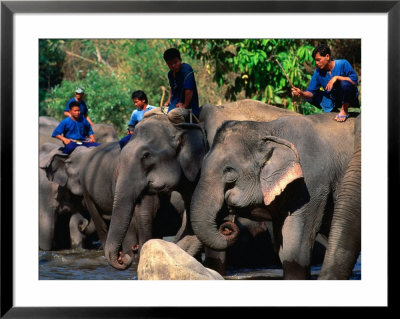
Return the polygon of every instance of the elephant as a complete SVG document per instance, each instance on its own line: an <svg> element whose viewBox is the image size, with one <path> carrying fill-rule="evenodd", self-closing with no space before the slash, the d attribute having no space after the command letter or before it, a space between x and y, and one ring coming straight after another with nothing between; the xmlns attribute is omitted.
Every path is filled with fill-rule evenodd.
<svg viewBox="0 0 400 319"><path fill-rule="evenodd" d="M45 170L39 168L39 249L44 250L87 248L91 248L91 242L94 238L94 227L89 227L89 215L82 202L82 198L78 196L73 195L65 186L61 186L48 180ZM48 143L44 143L40 148L40 163L46 162L53 153L58 151L59 145Z"/></svg>
<svg viewBox="0 0 400 319"><path fill-rule="evenodd" d="M206 133L209 146L211 146L217 130L223 123L223 122L229 120L244 121L268 122L283 116L301 116L300 114L286 109L276 107L256 100L245 99L238 101L232 102L216 106L210 104L206 104L202 106L199 118L200 122L204 124L204 129Z"/></svg>
<svg viewBox="0 0 400 319"><path fill-rule="evenodd" d="M239 121L226 121L217 130L210 150L204 158L199 181L192 196L190 218L193 231L204 245L214 250L222 251L233 245L238 236L237 227L231 222L223 222L223 218L229 214L256 220L272 220L274 237L284 273L284 279L310 279L310 259L315 239L318 233L327 238L329 234L330 224L338 190L346 168L351 156L354 137L354 118L349 118L345 123L338 123L332 120L332 114L323 114L292 116L284 116L269 122ZM219 231L216 227L221 224Z"/></svg>
<svg viewBox="0 0 400 319"><path fill-rule="evenodd" d="M166 115L157 111L149 111L141 122L137 124L131 138L121 151L118 160L118 178L115 183L114 190L114 200L112 206L112 216L106 241L105 250L105 257L112 266L117 269L126 269L132 262L131 256L126 254L120 254L120 250L132 219L132 214L136 215L136 208L146 196L162 195L167 196L175 191L181 194L186 212L186 217L190 207L190 201L206 149L206 143L203 130L198 124L184 122L177 124L172 124ZM186 232L186 225L191 224L181 215L182 227L175 232L177 240L181 239L178 244L184 249L190 246L192 250L188 252L194 255L200 250L201 244L197 239Z"/></svg>
<svg viewBox="0 0 400 319"><path fill-rule="evenodd" d="M118 173L118 162L121 150L119 142L115 142L104 143L99 146L90 148L78 147L69 155L64 154L59 151L52 154L41 166L46 172L49 180L58 186L68 190L74 196L81 199L89 213L91 223L86 227L94 228L104 249L114 200L114 190L117 179L121 177ZM182 200L179 194L172 193L164 196L152 195L144 196L135 208L135 217L130 222L128 234L124 241L123 252L130 256L133 260L137 259L139 245L151 238L157 238L176 234L181 224L183 210ZM132 184L136 183L133 178Z"/></svg>
<svg viewBox="0 0 400 319"><path fill-rule="evenodd" d="M355 119L355 132L354 151L348 166L345 172L333 214L327 249L324 261L318 279L334 279L341 280L349 278L361 250L361 114Z"/></svg>
<svg viewBox="0 0 400 319"><path fill-rule="evenodd" d="M190 212L190 200L196 185L203 157L208 149L208 142L204 140L204 134L208 133L207 138L214 135L218 125L222 123L223 118L245 118L242 113L245 108L252 114L257 114L257 119L270 120L285 115L296 115L296 113L274 107L261 102L250 100L245 100L220 106L206 105L202 107L200 119L206 119L208 123L188 124L189 116L184 111L177 109L168 114L169 123L165 114L152 114L152 119L148 116L136 127L136 132L121 152L119 171L124 170L124 175L128 176L136 181L142 180L142 186L136 184L139 188L132 191L131 195L123 200L121 196L115 196L114 206L105 251L106 258L116 269L126 269L130 263L129 256L121 260L119 250L129 223L132 209L136 200L144 193L166 193L175 190L181 193L185 203L186 212ZM265 222L260 223L242 219L237 221L243 230L242 244L251 242L267 248L270 241ZM190 221L183 220L181 229L176 235L175 242L190 254L195 256L203 247L191 229ZM226 260L225 255L206 250L205 265L223 274L225 270ZM244 259L237 258L238 255L252 251L239 244L229 252L228 264L243 265ZM271 264L272 258L254 258L253 264L260 264L260 260L267 261L263 264ZM125 192L127 181L121 181L121 185L116 185L116 194L119 187ZM202 127L208 127L209 131L205 133ZM250 253L247 259L256 254ZM214 116L208 117L207 111Z"/></svg>

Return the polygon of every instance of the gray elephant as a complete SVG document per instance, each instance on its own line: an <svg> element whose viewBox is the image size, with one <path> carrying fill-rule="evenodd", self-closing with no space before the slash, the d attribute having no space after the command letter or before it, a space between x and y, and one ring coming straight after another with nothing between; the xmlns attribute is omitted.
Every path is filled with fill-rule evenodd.
<svg viewBox="0 0 400 319"><path fill-rule="evenodd" d="M222 105L216 106L208 104L202 106L199 118L200 122L204 124L204 129L206 133L209 146L211 146L215 135L218 128L222 125L224 121L230 120L241 121L245 121L268 122L284 116L301 116L300 114L292 111L276 107L256 100L245 99L239 101L227 103Z"/></svg>
<svg viewBox="0 0 400 319"><path fill-rule="evenodd" d="M105 245L114 199L114 191L118 178L122 177L119 173L118 165L121 149L118 141L106 143L99 146L90 148L78 147L69 156L60 152L55 152L41 167L45 170L50 181L66 189L74 196L83 200L90 216L90 223L87 227L93 226L103 247ZM150 194L140 199L135 208L135 217L130 221L128 234L125 238L122 251L133 259L137 258L139 245L151 238L157 238L176 234L181 224L183 209L182 200L179 194L168 194L168 196L161 196ZM131 184L135 183L134 179L130 179Z"/></svg>
<svg viewBox="0 0 400 319"><path fill-rule="evenodd" d="M361 250L361 114L355 119L355 131L354 152L345 173L337 199L333 215L326 254L318 279L349 279L360 252Z"/></svg>
<svg viewBox="0 0 400 319"><path fill-rule="evenodd" d="M131 218L134 208L136 216L136 207L146 196L154 194L161 195L167 195L176 190L183 197L185 211L189 210L190 201L206 150L206 143L202 129L198 124L182 123L174 125L170 122L165 114L150 111L148 115L137 125L131 138L121 151L118 161L118 177L114 186L114 199L112 209L112 217L105 247L105 256L110 264L117 269L126 269L132 262L131 256L124 254L120 255L122 245L129 226L131 222ZM201 244L194 236L188 235L185 231L185 227L181 227L181 231L176 230L177 238L185 238L180 242L181 248L192 247L194 253L200 250Z"/></svg>
<svg viewBox="0 0 400 319"><path fill-rule="evenodd" d="M87 248L91 248L91 241L95 238L91 235L95 233L94 227L89 227L89 215L82 202L82 197L76 196L70 192L68 188L48 180L44 169L39 168L39 249L44 250ZM53 154L59 153L59 145L48 143L44 143L40 148L40 162L43 166Z"/></svg>
<svg viewBox="0 0 400 319"><path fill-rule="evenodd" d="M350 159L353 149L354 131L354 119L350 118L344 123L332 122L332 115L326 114L282 117L270 122L236 121L225 122L217 131L211 148L204 160L199 181L192 198L190 217L194 232L205 245L215 250L224 250L235 242L237 229L230 223L223 223L218 231L217 226L228 213L256 220L265 220L272 219L275 242L279 248L279 255L284 272L284 279L309 279L311 254L317 233L328 236L331 218L344 171Z"/></svg>
<svg viewBox="0 0 400 319"><path fill-rule="evenodd" d="M203 157L208 149L201 126L208 127L207 137L213 136L224 118L244 118L243 109L252 114L257 114L258 119L269 120L288 114L295 115L296 113L269 106L261 102L250 100L246 100L219 106L205 105L199 118L206 119L208 123L188 124L189 116L178 109L168 114L169 122L165 115L159 114L146 118L137 127L136 132L121 152L119 171L124 170L124 174L137 181L142 180L142 185L137 184L138 188L129 195L124 191L128 188L126 181L117 186L125 192L124 196L128 196L129 200L116 198L105 250L106 257L112 265L118 269L125 269L131 263L128 255L123 261L119 256L119 249L129 223L134 201L144 193L167 193L172 190L176 190L182 193L185 203L186 210L189 211L192 193L196 184ZM253 242L264 248L270 243L265 222L257 223L243 219L237 221L244 231L241 240L248 243ZM176 242L192 256L199 252L201 245L191 229L190 222L184 221L181 229L176 236ZM207 250L205 264L223 274L226 261L225 256ZM252 251L249 247L245 248L238 243L237 247L232 247L228 262L237 265L243 265L244 259L237 259L238 255ZM274 258L254 258L256 254L250 253L248 257L252 256L254 262L251 264L260 264L260 260L266 261L263 265L270 264ZM211 116L207 116L206 112L210 112Z"/></svg>

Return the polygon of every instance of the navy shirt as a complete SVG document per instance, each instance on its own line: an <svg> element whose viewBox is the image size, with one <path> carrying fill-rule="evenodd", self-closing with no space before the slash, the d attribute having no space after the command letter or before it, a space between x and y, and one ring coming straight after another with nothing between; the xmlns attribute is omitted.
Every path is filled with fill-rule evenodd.
<svg viewBox="0 0 400 319"><path fill-rule="evenodd" d="M52 137L56 137L58 135L62 135L69 139L81 140L85 140L87 136L89 136L93 134L92 128L89 122L82 116L80 116L77 121L74 120L69 117L66 118L60 122L53 132Z"/></svg>
<svg viewBox="0 0 400 319"><path fill-rule="evenodd" d="M80 103L80 107L81 115L83 115L85 117L89 116L88 115L88 109L86 104L82 99ZM75 101L76 103L76 99L75 98L71 98L67 103L64 112L69 112L69 107L70 103Z"/></svg>
<svg viewBox="0 0 400 319"><path fill-rule="evenodd" d="M314 73L308 87L306 91L310 92L314 95L318 91L319 91L321 87L324 89L330 80L335 76L341 76L348 77L358 86L358 79L357 75L348 61L344 59L340 59L338 60L334 60L335 64L332 70L330 75L328 71L317 68Z"/></svg>
<svg viewBox="0 0 400 319"><path fill-rule="evenodd" d="M193 114L197 116L199 115L199 108L198 95L197 88L194 75L194 71L190 65L186 63L182 63L181 68L174 79L172 71L169 71L168 76L169 81L172 93L168 110L168 112L175 108L176 108L176 104L180 102L183 103L185 102L185 95L184 90L187 89L193 90L193 94L192 99L188 107L192 110Z"/></svg>

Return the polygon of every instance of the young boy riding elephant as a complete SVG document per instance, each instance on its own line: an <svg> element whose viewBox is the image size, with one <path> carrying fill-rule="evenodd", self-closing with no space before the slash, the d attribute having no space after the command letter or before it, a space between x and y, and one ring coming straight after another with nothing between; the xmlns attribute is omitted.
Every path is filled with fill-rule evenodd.
<svg viewBox="0 0 400 319"><path fill-rule="evenodd" d="M348 61L344 59L332 59L330 48L325 44L319 44L314 50L312 54L317 67L313 75L309 85L306 91L302 91L296 87L292 87L292 95L296 96L300 96L312 104L320 108L325 112L340 110L338 115L334 118L338 122L344 122L348 117L348 110L349 106L355 107L359 107L358 94L358 88L357 90L358 80L357 75ZM321 88L325 89L322 92Z"/></svg>
<svg viewBox="0 0 400 319"><path fill-rule="evenodd" d="M63 154L69 154L78 146L84 146L86 147L97 146L101 144L95 142L95 139L92 128L88 120L81 115L80 106L79 102L71 102L69 105L69 110L70 116L60 122L53 132L52 136L60 140L64 143Z"/></svg>

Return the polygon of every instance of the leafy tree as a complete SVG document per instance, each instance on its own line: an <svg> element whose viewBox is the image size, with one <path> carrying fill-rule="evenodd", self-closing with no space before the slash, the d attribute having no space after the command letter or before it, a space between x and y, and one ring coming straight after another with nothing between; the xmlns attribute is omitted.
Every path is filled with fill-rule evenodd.
<svg viewBox="0 0 400 319"><path fill-rule="evenodd" d="M291 97L289 81L294 85L304 90L307 86L315 67L311 54L314 47L320 41L327 42L331 48L334 57L346 58L350 61L358 74L360 74L360 40L321 39L302 40L298 39L71 39L47 39L39 41L39 99L40 105L39 114L52 116L59 120L64 118L63 112L67 100L73 96L76 86L84 86L86 90L85 98L92 121L113 124L120 136L124 134L131 113L135 108L130 98L132 91L140 89L146 92L150 104L158 106L162 101L166 101L169 88L167 76L168 69L162 57L163 52L171 46L180 49L183 61L191 64L194 70L198 88L200 105L207 103L220 104L238 99L251 98L306 114L321 112L309 103Z"/></svg>
<svg viewBox="0 0 400 319"><path fill-rule="evenodd" d="M293 85L305 90L308 85L315 67L315 63L312 57L312 52L317 42L325 42L332 47L332 52L343 58L347 59L355 64L359 62L360 40L323 39L313 40L288 39L184 39L177 40L180 50L195 58L200 60L207 64L212 64L215 70L213 80L220 86L226 85L225 96L226 100L235 100L243 97L243 91L245 97L259 100L306 114L321 112L319 109L300 99L291 97L289 80Z"/></svg>
<svg viewBox="0 0 400 319"><path fill-rule="evenodd" d="M167 39L145 40L124 39L100 40L87 39L83 40L68 40L58 39L51 42L60 62L58 72L63 75L63 79L50 86L43 86L43 95L40 100L40 115L48 115L60 120L64 118L63 113L67 100L73 97L76 86L84 86L86 90L85 99L89 109L90 118L95 122L108 123L114 125L120 136L123 135L131 114L135 108L131 99L131 92L140 89L145 91L151 105L159 106L162 101L166 102L169 86L167 76L168 68L162 56L165 50L175 44ZM183 55L183 59L194 67L199 90L201 103L222 103L218 87L211 79L211 72L203 66L202 62ZM42 67L42 60L47 60L50 53L45 50L41 53L40 67ZM45 45L47 40L41 40Z"/></svg>

